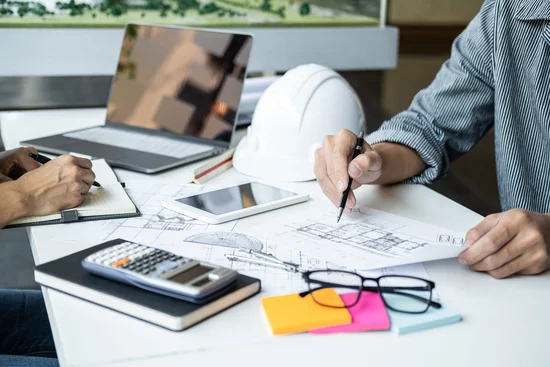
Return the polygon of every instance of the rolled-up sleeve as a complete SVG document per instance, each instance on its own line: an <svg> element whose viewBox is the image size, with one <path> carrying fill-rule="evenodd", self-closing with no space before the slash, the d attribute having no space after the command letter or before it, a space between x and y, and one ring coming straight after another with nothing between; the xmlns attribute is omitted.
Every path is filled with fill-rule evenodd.
<svg viewBox="0 0 550 367"><path fill-rule="evenodd" d="M495 20L495 0L486 0L478 14L453 43L451 58L446 61L429 87L419 92L408 109L385 122L380 129L367 137L367 141L372 145L383 142L397 143L407 146L416 151L428 167L425 171L407 181L411 183L430 183L446 174L452 161L473 148L478 141L484 136L494 123L493 40Z"/></svg>

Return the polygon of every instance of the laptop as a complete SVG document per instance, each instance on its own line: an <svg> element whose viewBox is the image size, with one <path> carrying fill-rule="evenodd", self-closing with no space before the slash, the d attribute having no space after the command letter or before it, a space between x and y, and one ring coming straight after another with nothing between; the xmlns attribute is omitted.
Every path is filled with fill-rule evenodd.
<svg viewBox="0 0 550 367"><path fill-rule="evenodd" d="M22 144L36 147L41 151L57 154L71 153L104 159L113 166L148 173L154 173L218 154L228 149L235 130L239 105L253 41L251 35L178 27L130 24L126 26L119 58L109 97L105 124L99 126L22 142Z"/></svg>

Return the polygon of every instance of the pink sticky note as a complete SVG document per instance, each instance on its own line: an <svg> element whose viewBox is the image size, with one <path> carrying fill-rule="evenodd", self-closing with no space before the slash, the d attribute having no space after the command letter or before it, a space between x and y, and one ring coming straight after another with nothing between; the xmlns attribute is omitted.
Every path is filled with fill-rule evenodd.
<svg viewBox="0 0 550 367"><path fill-rule="evenodd" d="M369 292L363 292L358 304L348 309L352 318L352 323L345 325L329 327L311 330L309 332L313 334L324 334L350 332L370 331L383 330L389 330L390 326L390 319L380 294ZM351 303L357 298L357 292L342 294L340 296L345 303Z"/></svg>

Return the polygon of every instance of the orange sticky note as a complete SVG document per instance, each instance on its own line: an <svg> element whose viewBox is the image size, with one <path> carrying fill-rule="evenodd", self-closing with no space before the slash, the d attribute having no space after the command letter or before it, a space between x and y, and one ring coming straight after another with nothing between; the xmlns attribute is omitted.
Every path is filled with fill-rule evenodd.
<svg viewBox="0 0 550 367"><path fill-rule="evenodd" d="M296 294L263 298L262 305L273 334L278 335L306 332L312 329L348 324L352 322L351 314L344 308L334 308L322 306L316 303L310 294L303 298ZM324 289L316 293L316 299L322 300L328 304L339 304L343 305L342 301L338 294L332 289Z"/></svg>

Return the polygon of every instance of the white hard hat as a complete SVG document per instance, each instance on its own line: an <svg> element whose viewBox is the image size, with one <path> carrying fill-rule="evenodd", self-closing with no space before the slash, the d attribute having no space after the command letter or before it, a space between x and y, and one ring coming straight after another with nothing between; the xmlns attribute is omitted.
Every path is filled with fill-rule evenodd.
<svg viewBox="0 0 550 367"><path fill-rule="evenodd" d="M358 134L363 128L364 116L360 101L354 90L343 77L333 70L319 65L310 64L298 67L287 72L283 77L272 84L265 92L258 103L246 136L239 144L233 158L234 167L243 174L267 180L293 182L314 180L315 151L321 147L325 136L335 134L343 128Z"/></svg>

